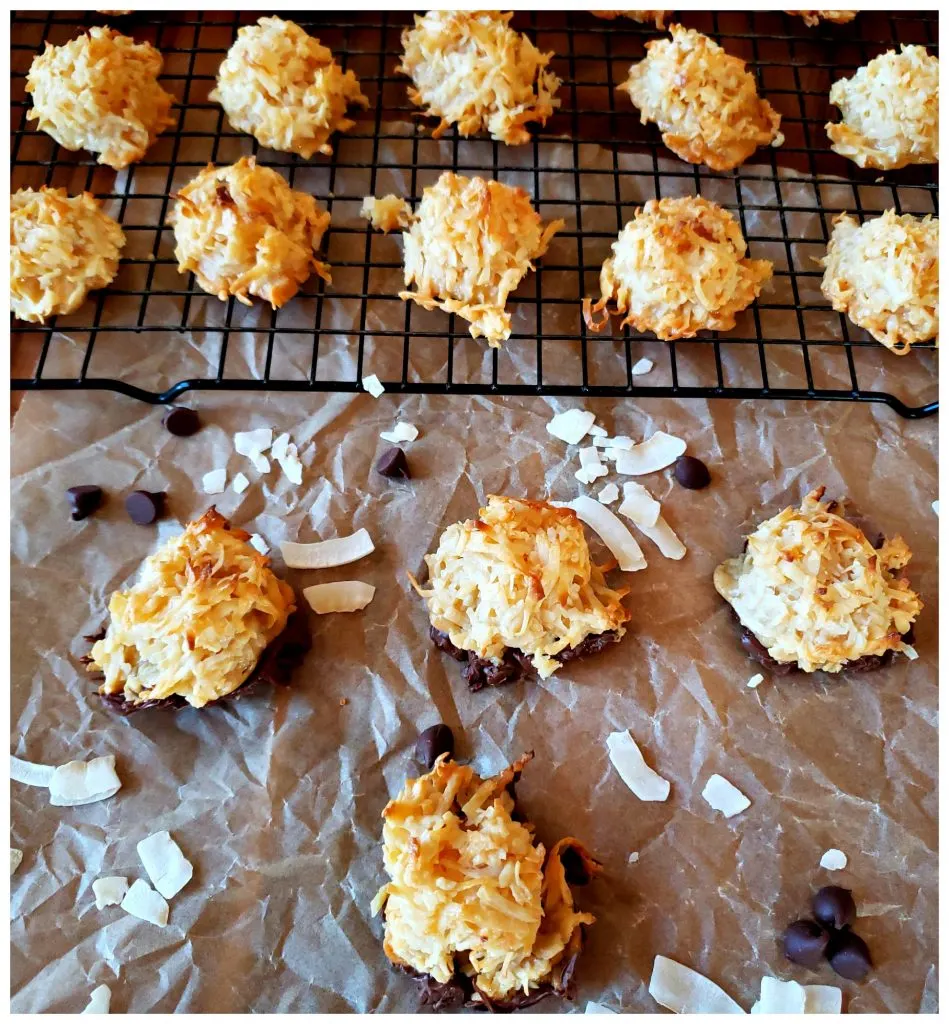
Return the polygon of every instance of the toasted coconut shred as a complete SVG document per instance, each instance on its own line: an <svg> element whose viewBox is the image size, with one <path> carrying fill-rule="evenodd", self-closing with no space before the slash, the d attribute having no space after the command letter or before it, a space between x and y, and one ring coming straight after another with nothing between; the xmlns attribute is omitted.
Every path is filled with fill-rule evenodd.
<svg viewBox="0 0 949 1024"><path fill-rule="evenodd" d="M275 17L262 17L256 24L241 28L218 71L217 85L208 98L220 103L233 127L252 135L263 145L280 151L296 153L308 159L316 152L329 156L333 151L328 140L333 133L347 131L356 123L346 116L348 108L369 104L353 71L343 71L333 58L332 52L294 22Z"/></svg>
<svg viewBox="0 0 949 1024"><path fill-rule="evenodd" d="M213 507L145 561L138 581L131 589L114 593L109 603L111 620L105 636L91 647L89 670L105 674L99 693L122 695L127 703L134 704L179 695L198 708L237 689L251 674L264 650L284 629L295 606L293 590L270 571L268 559L246 543L250 535L231 526Z"/></svg>
<svg viewBox="0 0 949 1024"><path fill-rule="evenodd" d="M849 23L857 17L858 11L828 11L800 10L798 11L786 11L787 14L800 16L808 27L817 27L823 20L839 24Z"/></svg>
<svg viewBox="0 0 949 1024"><path fill-rule="evenodd" d="M604 578L604 567L593 565L580 521L572 510L543 503L491 495L478 520L452 524L443 532L436 552L425 557L430 579L425 590L412 580L416 590L426 601L432 626L448 635L453 645L499 663L509 647L527 654L541 678L548 678L561 666L555 656L590 636L615 630L621 638L629 615L621 603L627 591L610 589Z"/></svg>
<svg viewBox="0 0 949 1024"><path fill-rule="evenodd" d="M476 177L471 179L446 170L434 185L425 189L412 226L404 234L404 278L406 286L415 285L415 291L400 292L400 298L416 302L424 308L459 314L471 323L470 334L476 338L484 336L491 347L498 347L511 333L510 315L505 309L507 298L546 250L553 235L565 225L562 219L544 225L524 190Z"/></svg>
<svg viewBox="0 0 949 1024"><path fill-rule="evenodd" d="M898 215L891 208L881 216L860 224L855 218L843 213L836 220L826 255L822 261L825 268L821 289L836 311L845 313L854 324L867 330L875 339L898 355L906 355L913 345L936 338L939 328L938 299L939 271L938 247L939 221L929 216L921 218L908 214Z"/></svg>
<svg viewBox="0 0 949 1024"><path fill-rule="evenodd" d="M746 258L747 245L737 222L726 210L700 196L651 200L628 222L612 247L613 255L604 262L600 276L601 299L593 306L590 299L584 299L584 317L589 328L597 333L608 324L611 311L624 316L622 325L632 325L637 331L651 331L664 341L693 336L702 330L728 330L735 326L735 314L753 303L772 274L771 262ZM606 314L598 321L595 316L606 309Z"/></svg>
<svg viewBox="0 0 949 1024"><path fill-rule="evenodd" d="M903 638L923 606L906 578L897 574L910 560L911 552L900 536L886 541L877 551L860 529L837 514L837 502L822 502L823 487L806 496L800 509L788 508L762 524L748 538L745 553L721 564L714 572L714 587L733 608L744 626L750 629L776 662L795 663L805 671L840 672L848 662L905 649Z"/></svg>
<svg viewBox="0 0 949 1024"><path fill-rule="evenodd" d="M829 101L840 109L842 120L838 123L827 123L826 128L833 150L864 168L891 170L914 164L936 163L939 158L939 61L921 45L903 45L900 52L889 51L873 59L848 79L840 79L831 86Z"/></svg>
<svg viewBox="0 0 949 1024"><path fill-rule="evenodd" d="M373 229L387 234L410 226L412 222L412 214L411 207L404 199L393 194L389 194L379 198L370 195L363 198L360 215L370 223Z"/></svg>
<svg viewBox="0 0 949 1024"><path fill-rule="evenodd" d="M33 95L33 107L26 116L65 148L72 151L83 149L99 154L98 162L119 170L141 159L160 133L175 122L170 112L174 97L159 86L158 79L163 63L161 53L147 42L139 43L109 28L99 26L61 46L46 45L44 53L34 59L27 77L26 91Z"/></svg>
<svg viewBox="0 0 949 1024"><path fill-rule="evenodd" d="M664 10L654 11L599 11L590 11L595 16L602 19L611 20L621 17L625 17L642 24L653 23L658 30L663 30L665 26L665 18L673 12Z"/></svg>
<svg viewBox="0 0 949 1024"><path fill-rule="evenodd" d="M11 196L10 288L12 312L21 320L42 324L49 316L69 314L81 305L90 291L104 287L112 281L118 270L120 254L126 240L123 231L115 220L103 212L97 199L85 192L71 198L64 189L42 188L38 191L23 188Z"/></svg>
<svg viewBox="0 0 949 1024"><path fill-rule="evenodd" d="M224 301L230 295L249 306L253 297L259 297L277 308L292 298L313 272L328 282L330 278L329 267L315 256L331 218L309 193L293 190L276 170L257 166L254 157L244 157L232 166L216 168L211 164L178 193L173 214L176 252L180 273L194 272L200 288Z"/></svg>
<svg viewBox="0 0 949 1024"><path fill-rule="evenodd" d="M564 974L582 947L582 926L594 924L594 916L576 911L560 855L573 850L591 877L600 867L574 838L563 838L547 853L534 836L532 824L511 819L515 801L507 789L534 755L528 754L494 777L483 780L468 766L451 763L444 754L429 773L409 782L383 812L383 858L390 880L373 900L373 914L385 909L385 952L389 960L446 984L460 972L473 981L476 1000L488 1003L535 991L544 985L562 993L568 979Z"/></svg>
<svg viewBox="0 0 949 1024"><path fill-rule="evenodd" d="M437 139L454 123L465 137L485 130L496 140L512 145L527 143L531 136L524 126L533 121L543 126L559 104L556 94L561 82L547 67L553 54L540 52L526 36L509 28L512 14L493 11L431 11L423 16L415 15L415 26L402 32L403 58L397 70L413 80L407 94L412 102L440 120L432 135Z"/></svg>
<svg viewBox="0 0 949 1024"><path fill-rule="evenodd" d="M672 24L670 30L672 38L655 39L646 44L647 57L630 68L629 79L617 88L627 92L641 114L641 123L655 122L662 133L663 143L681 158L692 163L702 163L717 171L731 170L741 164L761 145L782 145L784 139L779 130L781 117L767 102L758 96L755 79L741 59L730 55L711 39L695 30Z"/></svg>

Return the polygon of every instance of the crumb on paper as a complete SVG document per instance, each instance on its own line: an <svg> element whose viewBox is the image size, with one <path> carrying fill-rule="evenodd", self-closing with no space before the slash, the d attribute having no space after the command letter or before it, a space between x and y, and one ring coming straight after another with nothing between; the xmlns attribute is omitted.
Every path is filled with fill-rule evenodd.
<svg viewBox="0 0 949 1024"><path fill-rule="evenodd" d="M233 440L235 451L239 454L250 457L255 454L259 454L269 449L273 441L273 430L269 428L257 428L252 430L235 433Z"/></svg>
<svg viewBox="0 0 949 1024"><path fill-rule="evenodd" d="M648 374L654 367L653 361L645 357L638 360L632 367L631 372L633 376L638 376Z"/></svg>
<svg viewBox="0 0 949 1024"><path fill-rule="evenodd" d="M640 852L634 851L629 854L628 859L628 863L632 864L638 862L640 858Z"/></svg>
<svg viewBox="0 0 949 1024"><path fill-rule="evenodd" d="M81 1014L109 1014L111 1002L111 990L108 985L102 984L92 991L90 995L88 1004Z"/></svg>
<svg viewBox="0 0 949 1024"><path fill-rule="evenodd" d="M121 908L130 915L163 928L168 924L169 909L167 901L146 882L141 879L136 879L129 889L121 904Z"/></svg>
<svg viewBox="0 0 949 1024"><path fill-rule="evenodd" d="M339 706L343 707L347 706L349 702L347 698L341 698L339 701Z"/></svg>
<svg viewBox="0 0 949 1024"><path fill-rule="evenodd" d="M362 378L362 385L365 391L375 398L379 398L386 390L377 375L373 374Z"/></svg>
<svg viewBox="0 0 949 1024"><path fill-rule="evenodd" d="M339 581L311 586L303 589L303 596L313 611L319 614L353 612L362 610L372 601L376 588L361 581Z"/></svg>
<svg viewBox="0 0 949 1024"><path fill-rule="evenodd" d="M679 456L686 452L686 441L662 431L657 431L645 441L619 453L616 459L616 472L625 475L644 475L657 472L673 464Z"/></svg>
<svg viewBox="0 0 949 1024"><path fill-rule="evenodd" d="M95 899L96 909L101 910L108 906L120 905L128 890L128 879L123 876L104 876L93 880L92 889Z"/></svg>
<svg viewBox="0 0 949 1024"><path fill-rule="evenodd" d="M411 224L413 217L410 205L402 198L393 194L388 194L380 198L370 195L364 197L360 211L360 215L370 223L372 228L386 234L407 227Z"/></svg>
<svg viewBox="0 0 949 1024"><path fill-rule="evenodd" d="M238 494L242 494L250 485L250 480L241 472L237 473L232 482L232 489Z"/></svg>
<svg viewBox="0 0 949 1024"><path fill-rule="evenodd" d="M417 439L419 435L419 431L413 424L402 421L398 421L393 431L381 432L379 436L384 440L397 445L406 442L411 442Z"/></svg>
<svg viewBox="0 0 949 1024"><path fill-rule="evenodd" d="M719 811L726 817L731 817L740 813L748 808L752 802L741 791L725 778L717 774L712 774L702 792L702 797L714 810Z"/></svg>
<svg viewBox="0 0 949 1024"><path fill-rule="evenodd" d="M597 496L597 500L604 504L610 504L616 501L619 497L620 493L616 484L611 482L605 485L600 491Z"/></svg>
<svg viewBox="0 0 949 1024"><path fill-rule="evenodd" d="M747 682L746 687L754 690L764 682L764 676L760 673L752 676Z"/></svg>
<svg viewBox="0 0 949 1024"><path fill-rule="evenodd" d="M19 849L11 847L10 850L10 875L12 876L16 871L22 862L23 858L23 851Z"/></svg>
<svg viewBox="0 0 949 1024"><path fill-rule="evenodd" d="M939 517L939 501L938 499L932 502L932 509L935 514Z"/></svg>
<svg viewBox="0 0 949 1024"><path fill-rule="evenodd" d="M137 844L137 852L148 876L157 892L166 899L171 899L186 886L193 876L193 866L186 858L178 845L166 829L148 836Z"/></svg>
<svg viewBox="0 0 949 1024"><path fill-rule="evenodd" d="M646 802L661 802L667 800L670 792L670 783L647 764L639 747L628 731L624 730L609 734L607 744L610 761L626 785L639 800Z"/></svg>
<svg viewBox="0 0 949 1024"><path fill-rule="evenodd" d="M595 421L595 415L582 409L574 408L557 414L547 423L546 428L548 433L568 444L578 444L589 432Z"/></svg>
<svg viewBox="0 0 949 1024"><path fill-rule="evenodd" d="M842 870L847 867L848 859L846 855L840 849L832 848L824 852L820 860L820 866L827 870Z"/></svg>
<svg viewBox="0 0 949 1024"><path fill-rule="evenodd" d="M202 478L202 487L205 494L212 495L223 493L225 491L227 483L227 474L226 469L216 469L205 474Z"/></svg>
<svg viewBox="0 0 949 1024"><path fill-rule="evenodd" d="M649 993L660 1005L678 1014L709 1014L713 1013L744 1014L744 1009L711 980L688 967L661 955L656 955L649 985Z"/></svg>
<svg viewBox="0 0 949 1024"><path fill-rule="evenodd" d="M50 801L51 806L79 806L104 800L116 794L122 786L115 769L115 755L107 755L94 758L86 762L72 761L55 769L49 783Z"/></svg>

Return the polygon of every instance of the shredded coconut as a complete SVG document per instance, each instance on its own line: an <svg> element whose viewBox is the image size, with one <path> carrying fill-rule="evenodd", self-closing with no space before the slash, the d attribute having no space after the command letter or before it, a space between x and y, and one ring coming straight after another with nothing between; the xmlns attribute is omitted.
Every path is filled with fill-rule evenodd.
<svg viewBox="0 0 949 1024"><path fill-rule="evenodd" d="M827 11L801 10L799 11L786 11L787 14L800 16L808 27L817 27L822 20L840 24L848 23L855 19L859 11Z"/></svg>
<svg viewBox="0 0 949 1024"><path fill-rule="evenodd" d="M404 199L393 194L388 194L380 198L369 196L364 197L360 212L361 216L370 222L372 228L387 234L410 226L413 219L411 208Z"/></svg>

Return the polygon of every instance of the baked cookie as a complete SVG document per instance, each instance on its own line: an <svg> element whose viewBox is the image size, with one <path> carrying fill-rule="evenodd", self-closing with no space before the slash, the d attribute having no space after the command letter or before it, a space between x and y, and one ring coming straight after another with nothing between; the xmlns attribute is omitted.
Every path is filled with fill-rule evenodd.
<svg viewBox="0 0 949 1024"><path fill-rule="evenodd" d="M730 55L711 39L695 30L672 24L669 38L655 39L646 44L647 57L630 68L629 79L617 88L628 93L634 105L641 111L641 123L655 122L662 133L662 142L681 158L692 163L703 163L715 171L727 171L739 166L761 145L779 146L784 140L779 130L781 118L768 102L758 97L754 76L746 70L745 62Z"/></svg>
<svg viewBox="0 0 949 1024"><path fill-rule="evenodd" d="M253 135L261 145L309 159L316 151L328 156L334 152L328 140L332 134L349 130L356 123L345 116L352 106L367 107L369 103L352 71L343 71L333 58L331 51L293 22L276 17L263 17L254 25L242 27L218 71L216 87L208 98L220 103L232 125L238 130Z"/></svg>
<svg viewBox="0 0 949 1024"><path fill-rule="evenodd" d="M434 185L426 188L410 226L404 233L404 280L407 288L414 285L416 290L399 292L400 298L416 302L423 307L458 314L471 323L470 333L473 338L485 337L491 347L498 347L511 334L510 315L505 308L507 298L546 250L553 235L565 225L560 219L544 225L524 190L476 177L468 178L446 170Z"/></svg>
<svg viewBox="0 0 949 1024"><path fill-rule="evenodd" d="M471 690L504 684L534 673L547 679L565 662L601 649L622 638L629 615L621 601L628 591L611 589L603 573L610 567L593 564L581 524L573 511L537 501L491 496L477 519L451 524L442 534L436 552L425 557L430 576L424 589L412 578L413 586L427 604L434 644L465 664L464 674Z"/></svg>
<svg viewBox="0 0 949 1024"><path fill-rule="evenodd" d="M157 137L175 121L170 112L174 98L158 84L163 62L161 54L147 42L140 43L109 28L99 26L61 46L46 45L44 53L34 59L27 77L26 91L33 95L33 107L26 116L64 148L73 151L83 148L99 155L98 162L119 170L141 159Z"/></svg>
<svg viewBox="0 0 949 1024"><path fill-rule="evenodd" d="M923 605L900 570L909 562L912 554L902 538L882 539L876 548L857 525L845 518L840 502L823 502L824 487L807 494L800 509L788 508L762 524L748 536L744 553L719 565L713 574L716 590L730 604L747 634L745 642L751 653L774 671L837 672L847 669L866 669L887 663L899 651L915 659L910 630Z"/></svg>
<svg viewBox="0 0 949 1024"><path fill-rule="evenodd" d="M899 215L892 208L880 216L861 223L847 213L836 217L827 253L822 262L825 270L820 289L836 311L845 313L852 322L865 329L878 341L897 354L905 355L914 344L928 341L937 336L939 327L938 298L939 272L938 241L938 221L930 216L920 218L909 214Z"/></svg>
<svg viewBox="0 0 949 1024"><path fill-rule="evenodd" d="M735 314L753 303L773 274L770 261L749 259L740 226L728 211L700 196L649 200L626 225L612 247L613 255L604 262L600 276L601 299L593 306L590 299L584 299L584 317L589 328L596 333L606 326L612 312L625 316L622 323L642 332L650 331L663 341L691 337L703 330L729 330L735 326ZM594 314L607 310L599 322Z"/></svg>
<svg viewBox="0 0 949 1024"><path fill-rule="evenodd" d="M278 308L294 296L313 271L325 281L330 281L329 267L315 256L331 218L309 193L293 190L276 170L257 166L254 157L246 157L229 167L208 166L177 194L173 218L179 272L194 271L199 287L222 300L232 296L248 306L256 296Z"/></svg>
<svg viewBox="0 0 949 1024"><path fill-rule="evenodd" d="M268 559L247 543L249 534L230 525L213 507L144 561L138 581L131 588L114 592L109 603L110 621L104 635L94 643L87 660L87 669L104 677L98 692L124 712L157 706L198 708L234 694L264 668L272 680L278 667L291 668L309 645L299 619L289 628L296 605L292 588L272 574Z"/></svg>
<svg viewBox="0 0 949 1024"><path fill-rule="evenodd" d="M43 187L38 191L23 188L10 198L10 281L11 311L21 320L41 324L50 316L70 314L81 305L89 292L107 286L117 273L121 251L126 241L123 231L115 220L103 212L97 199L86 191L71 198L65 190Z"/></svg>
<svg viewBox="0 0 949 1024"><path fill-rule="evenodd" d="M486 130L494 139L512 145L526 143L531 137L524 125L535 121L543 126L560 103L556 96L561 80L547 68L553 53L542 54L526 36L509 28L512 14L493 11L431 11L423 16L415 15L415 26L402 32L403 58L397 70L413 80L407 94L412 102L440 120L432 135L437 139L454 123L464 137Z"/></svg>
<svg viewBox="0 0 949 1024"><path fill-rule="evenodd" d="M830 89L829 101L840 109L842 121L825 125L833 151L853 161L862 168L893 170L912 164L925 164L939 162L939 60L920 45L904 46L900 52L889 51L875 58L849 78L836 81Z"/></svg>
<svg viewBox="0 0 949 1024"><path fill-rule="evenodd" d="M839 24L849 23L857 17L858 11L786 11L787 14L800 16L808 27L816 27L823 21Z"/></svg>
<svg viewBox="0 0 949 1024"><path fill-rule="evenodd" d="M593 15L601 19L614 20L619 17L625 17L642 24L653 23L658 30L664 30L666 17L670 15L671 11L660 10L662 11L591 11Z"/></svg>
<svg viewBox="0 0 949 1024"><path fill-rule="evenodd" d="M533 826L516 813L513 786L533 754L526 754L496 776L483 780L470 767L452 762L444 753L426 775L409 781L383 812L383 859L390 880L372 901L373 915L385 910L384 950L391 963L427 982L427 999L440 1009L460 1000L473 1007L508 1010L530 1005L550 993L566 994L583 941L582 928L594 924L594 916L577 911L570 885L587 883L601 868L576 839L562 838L548 853L535 836Z"/></svg>

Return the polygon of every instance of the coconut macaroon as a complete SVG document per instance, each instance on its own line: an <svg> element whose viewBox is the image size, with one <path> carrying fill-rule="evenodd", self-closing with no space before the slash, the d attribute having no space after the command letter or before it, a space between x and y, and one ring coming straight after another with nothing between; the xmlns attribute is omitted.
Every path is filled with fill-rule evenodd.
<svg viewBox="0 0 949 1024"><path fill-rule="evenodd" d="M622 323L642 332L650 331L663 341L691 337L703 330L728 330L735 326L735 315L753 302L772 275L772 264L765 260L747 259L747 245L736 220L725 209L699 196L651 200L636 212L612 246L613 255L604 262L600 275L601 299L593 306L589 298L584 300L584 317L589 328L596 333L606 326L612 313L624 316ZM603 318L597 322L595 315L605 310Z"/></svg>
<svg viewBox="0 0 949 1024"><path fill-rule="evenodd" d="M900 52L889 51L873 59L848 79L841 79L834 83L829 94L830 102L841 110L842 121L827 123L826 128L833 150L863 168L894 170L912 164L925 164L939 162L939 60L920 45L904 46Z"/></svg>
<svg viewBox="0 0 949 1024"><path fill-rule="evenodd" d="M220 103L233 127L252 135L264 146L310 158L316 151L328 156L334 152L328 140L332 134L349 130L356 123L345 115L354 106L367 107L369 102L352 70L344 72L335 61L331 51L293 22L276 17L263 17L254 25L242 27L219 69L216 87L208 97Z"/></svg>
<svg viewBox="0 0 949 1024"><path fill-rule="evenodd" d="M547 679L566 661L597 651L622 638L629 615L621 601L628 591L611 589L603 574L611 565L599 566L592 561L581 523L573 511L541 502L490 495L477 520L454 523L443 532L436 551L425 558L430 577L424 589L412 578L413 586L427 604L435 645L467 664L464 674L472 689L512 682L530 672Z"/></svg>
<svg viewBox="0 0 949 1024"><path fill-rule="evenodd" d="M414 86L407 90L410 100L427 114L441 119L432 136L437 139L454 123L465 137L485 130L496 140L512 145L526 143L531 137L524 125L535 121L543 126L559 104L556 94L561 82L547 67L553 54L540 52L526 36L509 28L511 14L492 11L431 11L423 16L415 15L415 26L402 32L403 58L397 70L411 78Z"/></svg>
<svg viewBox="0 0 949 1024"><path fill-rule="evenodd" d="M909 214L899 215L891 209L861 224L853 217L845 213L836 218L827 253L822 262L825 270L820 289L836 310L846 314L852 322L868 331L875 339L898 355L906 355L914 345L937 337L939 328L938 297L939 290L938 221L930 216L920 218Z"/></svg>
<svg viewBox="0 0 949 1024"><path fill-rule="evenodd" d="M232 527L213 507L144 561L138 580L130 589L114 592L109 602L110 621L103 637L95 642L86 660L88 670L104 677L98 692L126 712L146 707L191 705L197 709L234 693L251 679L269 649L283 634L296 607L293 590L270 571L269 560L248 543L250 534Z"/></svg>
<svg viewBox="0 0 949 1024"><path fill-rule="evenodd" d="M747 539L746 551L716 567L713 583L721 596L730 604L748 635L750 651L774 669L837 673L847 668L866 669L882 665L900 651L915 659L916 653L909 644L911 627L923 605L900 572L912 556L902 537L885 540L876 548L859 527L844 518L840 502L823 502L824 487L807 494L799 510L790 507L760 525Z"/></svg>
<svg viewBox="0 0 949 1024"><path fill-rule="evenodd" d="M808 27L816 27L823 21L839 24L845 24L854 20L859 12L855 11L828 11L800 10L798 11L786 11L787 14L800 16Z"/></svg>
<svg viewBox="0 0 949 1024"><path fill-rule="evenodd" d="M276 170L257 166L254 157L246 157L226 168L210 165L177 194L173 218L179 272L193 271L201 288L222 300L232 296L248 306L255 296L278 308L294 296L313 271L325 281L330 281L329 267L315 255L331 219L310 194L293 190Z"/></svg>
<svg viewBox="0 0 949 1024"><path fill-rule="evenodd" d="M630 68L629 79L617 88L626 92L641 113L641 123L655 122L662 133L662 142L681 158L692 163L703 163L715 171L727 171L739 166L761 145L779 146L784 140L779 130L781 117L767 102L758 96L755 79L741 59L730 55L711 39L695 30L673 24L670 38L655 39L646 44L647 57Z"/></svg>
<svg viewBox="0 0 949 1024"><path fill-rule="evenodd" d="M42 324L50 316L70 314L81 305L89 292L107 286L117 273L121 251L126 241L123 231L115 220L102 211L98 199L86 192L70 198L65 189L42 188L38 191L23 188L10 198L10 281L11 311L21 320Z"/></svg>
<svg viewBox="0 0 949 1024"><path fill-rule="evenodd" d="M119 170L141 159L158 136L175 121L170 112L174 98L158 84L163 62L161 54L147 42L139 43L106 27L93 27L85 34L61 46L46 45L44 53L34 59L27 77L26 91L33 95L33 107L26 116L64 148L74 151L82 148L99 155L98 162Z"/></svg>
<svg viewBox="0 0 949 1024"><path fill-rule="evenodd" d="M550 992L565 994L583 943L582 928L595 922L593 915L576 910L564 862L577 868L569 874L575 885L589 880L601 867L574 838L563 838L548 852L535 836L533 826L516 814L512 787L533 754L527 754L496 776L482 780L471 767L452 762L445 753L429 773L409 781L383 812L383 853L385 870L391 880L379 891L372 904L373 914L385 909L385 955L395 965L437 987L436 1002L450 1003L452 989L471 1006L502 1010L530 1005Z"/></svg>
<svg viewBox="0 0 949 1024"><path fill-rule="evenodd" d="M599 11L590 11L596 17L608 20L614 20L620 17L625 17L642 24L653 23L658 30L663 30L665 26L665 19L673 12L664 10L656 11Z"/></svg>

